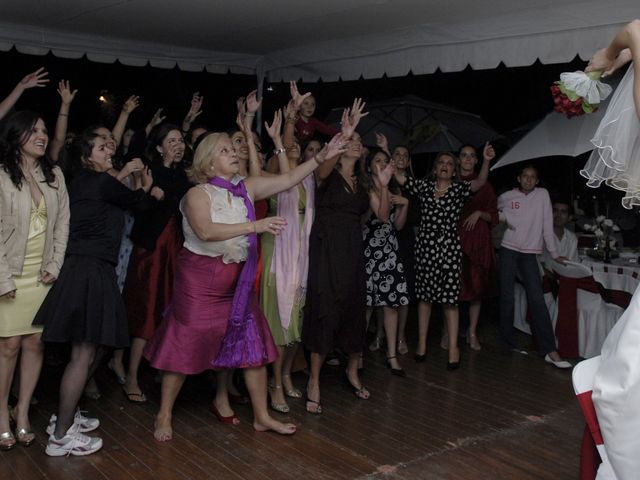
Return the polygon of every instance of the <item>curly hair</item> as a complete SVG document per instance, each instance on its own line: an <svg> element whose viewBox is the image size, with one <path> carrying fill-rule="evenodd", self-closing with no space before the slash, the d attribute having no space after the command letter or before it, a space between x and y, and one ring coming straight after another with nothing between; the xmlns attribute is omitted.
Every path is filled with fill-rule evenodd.
<svg viewBox="0 0 640 480"><path fill-rule="evenodd" d="M0 135L0 165L9 176L16 188L21 189L23 180L26 180L23 172L21 166L22 155L21 150L31 135L37 122L42 116L36 113L29 111L19 111L10 116L6 121ZM53 169L55 164L46 153L37 159L38 164L42 170L46 183L53 188L56 188L56 179Z"/></svg>

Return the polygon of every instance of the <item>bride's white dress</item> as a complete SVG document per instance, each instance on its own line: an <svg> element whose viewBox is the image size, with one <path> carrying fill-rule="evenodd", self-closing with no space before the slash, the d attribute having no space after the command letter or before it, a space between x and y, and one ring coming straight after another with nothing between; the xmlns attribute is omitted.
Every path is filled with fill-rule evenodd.
<svg viewBox="0 0 640 480"><path fill-rule="evenodd" d="M595 148L580 174L588 179L587 185L594 188L599 187L602 182L611 187L626 192L621 202L624 207L630 209L636 205L640 205L640 122L636 113L633 98L633 80L635 75L631 64L613 95L604 117L591 141Z"/></svg>

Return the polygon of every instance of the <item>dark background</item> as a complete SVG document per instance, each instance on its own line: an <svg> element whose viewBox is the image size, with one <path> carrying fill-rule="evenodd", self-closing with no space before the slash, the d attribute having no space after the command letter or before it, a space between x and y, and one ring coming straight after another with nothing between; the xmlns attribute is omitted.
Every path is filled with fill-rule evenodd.
<svg viewBox="0 0 640 480"><path fill-rule="evenodd" d="M21 54L14 50L0 53L0 60L4 73L0 78L0 96L7 95L24 75L43 66L49 71L50 82L47 87L27 90L17 104L17 109L28 108L42 113L49 129L53 130L60 101L56 89L59 79L66 79L79 91L71 107L69 129L77 132L89 124L100 122L112 128L125 98L132 94L140 95L140 107L130 116L129 127L143 128L158 107L162 107L167 120L180 124L188 109L193 92L198 91L204 96L203 114L196 120L214 130L225 130L235 125L235 99L256 88L256 77L251 75L215 74L146 67L128 67L116 62L112 64L95 63L84 58L76 60L58 58L52 55L34 56ZM577 57L569 63L545 65L537 62L530 66L509 68L503 65L491 70L473 70L467 67L464 71L400 77L335 82L299 83L300 92L312 91L317 100L316 117L323 119L333 107L350 105L355 95L371 101L414 94L426 99L480 115L490 125L505 137L494 143L498 156L553 109L549 87L562 72L583 69L586 62ZM620 194L608 188L588 189L578 172L588 158L587 154L574 159L569 157L551 157L534 161L541 173L541 184L553 192L580 197L581 205L589 214L596 200L603 210L607 203L618 212ZM264 118L270 119L275 108L283 107L289 99L289 86L285 82L264 84ZM491 183L500 191L514 187L519 169L526 163L496 169L491 174ZM413 159L415 172L421 176L428 170L432 155L418 155ZM109 101L103 105L98 99L102 93Z"/></svg>

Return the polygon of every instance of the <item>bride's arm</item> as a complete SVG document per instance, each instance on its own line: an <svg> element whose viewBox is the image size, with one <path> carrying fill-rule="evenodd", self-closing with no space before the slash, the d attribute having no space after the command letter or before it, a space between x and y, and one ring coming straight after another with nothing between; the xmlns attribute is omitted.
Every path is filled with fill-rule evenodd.
<svg viewBox="0 0 640 480"><path fill-rule="evenodd" d="M633 63L634 72L633 95L637 115L640 120L640 20L634 20L625 26L614 38L608 47L602 49L595 53L585 71L594 71L599 70L609 74L626 63L627 58L630 56Z"/></svg>

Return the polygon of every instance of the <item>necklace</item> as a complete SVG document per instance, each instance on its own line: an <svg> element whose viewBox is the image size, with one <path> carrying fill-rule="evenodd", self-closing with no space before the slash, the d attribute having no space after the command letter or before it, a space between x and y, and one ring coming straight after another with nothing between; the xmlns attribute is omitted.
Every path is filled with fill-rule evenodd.
<svg viewBox="0 0 640 480"><path fill-rule="evenodd" d="M447 191L451 185L452 184L447 185L444 189L440 189L436 186L438 185L436 184L434 185L434 189L436 192L443 193Z"/></svg>

